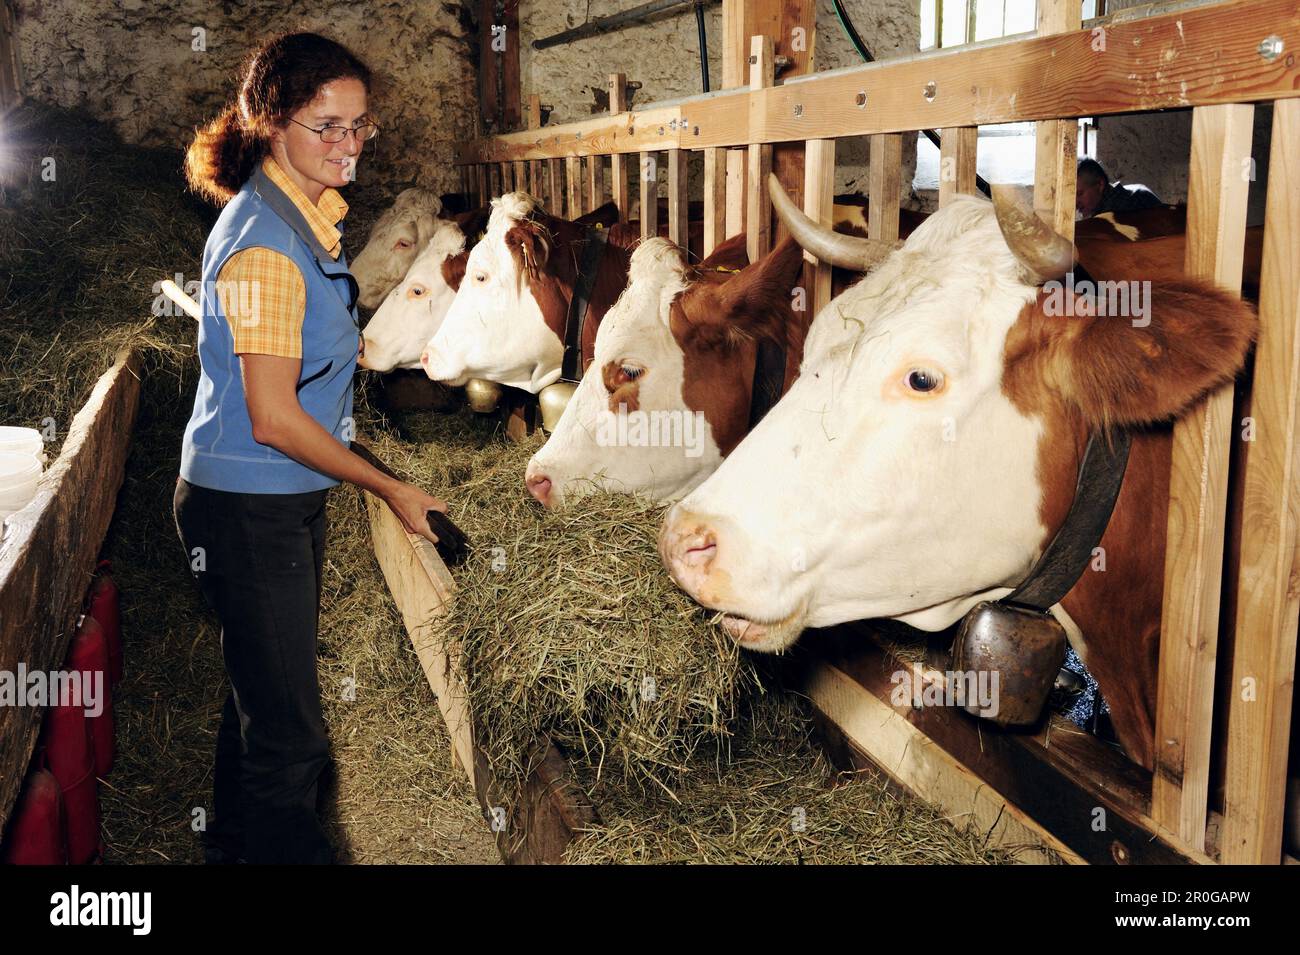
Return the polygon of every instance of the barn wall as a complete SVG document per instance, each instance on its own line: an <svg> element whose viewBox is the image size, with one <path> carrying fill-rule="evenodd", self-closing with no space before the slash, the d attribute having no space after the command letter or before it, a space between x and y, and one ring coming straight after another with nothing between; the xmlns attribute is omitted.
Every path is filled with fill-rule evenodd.
<svg viewBox="0 0 1300 955"><path fill-rule="evenodd" d="M532 41L577 26L587 19L610 15L628 6L615 0L591 0L590 4L524 0L520 10L522 95L538 93L544 105L552 106L551 125L582 120L606 109L603 101L598 108L591 87L604 91L609 73L620 71L642 84L633 101L633 107L701 93L696 22L692 11L660 18L653 22L539 51L532 49ZM847 0L845 7L871 52L880 60L916 50L919 42L919 7L914 0ZM860 64L860 60L838 24L829 0L818 0L815 66L819 71ZM865 138L839 140L836 191L866 191L867 151ZM721 86L722 5L716 4L706 10L711 84L715 90ZM691 196L697 199L701 193L699 157L692 164ZM911 181L915 155L914 146L904 148L906 183Z"/></svg>
<svg viewBox="0 0 1300 955"><path fill-rule="evenodd" d="M209 0L121 0L111 3L88 3L83 0L16 0L17 33L27 95L37 100L86 111L113 126L126 141L143 145L182 147L192 138L192 128L217 112L235 95L234 71L250 47L277 30L307 29L346 43L377 74L371 102L385 130L358 166L358 184L402 185L417 181L436 189L458 188L459 176L452 168L453 143L475 135L476 95L473 39L460 3L412 3L407 0L362 3L265 0L214 3ZM203 29L202 44L196 43L194 29Z"/></svg>

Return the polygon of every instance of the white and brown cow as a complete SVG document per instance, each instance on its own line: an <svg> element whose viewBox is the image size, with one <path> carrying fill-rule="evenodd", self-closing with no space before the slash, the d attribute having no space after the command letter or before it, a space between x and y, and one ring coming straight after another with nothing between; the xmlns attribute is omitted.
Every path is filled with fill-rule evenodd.
<svg viewBox="0 0 1300 955"><path fill-rule="evenodd" d="M350 263L350 270L359 285L358 303L369 310L377 308L389 292L404 276L420 252L433 236L443 206L438 196L428 190L416 187L407 189L400 193L392 206L378 218L372 228L365 247Z"/></svg>
<svg viewBox="0 0 1300 955"><path fill-rule="evenodd" d="M628 286L601 322L594 343L594 356L555 431L530 461L524 478L529 492L546 506L555 505L597 488L622 493L642 493L663 501L686 493L711 473L748 431L758 343L765 340L796 352L802 343L801 325L792 307L792 291L802 268L802 251L792 239L784 242L755 265L736 270L745 260L745 236L729 239L699 266L688 265L684 251L667 239L655 238L642 243L631 256Z"/></svg>
<svg viewBox="0 0 1300 955"><path fill-rule="evenodd" d="M1062 522L1073 496L1080 459L1090 430L1111 424L1136 429L1126 477L1104 540L1105 571L1089 569L1055 611L1109 701L1118 736L1132 758L1151 766L1171 443L1169 421L1240 369L1257 325L1252 308L1230 294L1193 280L1152 279L1146 318L1090 317L1080 300L1060 318L1061 292L1042 283L1068 269L1073 250L1024 207L1000 193L998 208L981 198L959 197L940 210L858 284L836 298L816 317L806 341L801 375L783 399L705 482L670 510L661 531L660 552L673 578L701 604L725 612L724 626L743 646L773 652L791 645L804 629L866 618L894 618L932 632L950 626L978 601L1001 597L1022 580Z"/></svg>

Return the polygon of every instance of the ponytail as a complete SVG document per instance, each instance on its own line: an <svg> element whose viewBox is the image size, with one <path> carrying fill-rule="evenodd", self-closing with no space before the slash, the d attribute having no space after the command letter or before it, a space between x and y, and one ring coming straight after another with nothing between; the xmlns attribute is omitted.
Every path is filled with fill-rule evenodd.
<svg viewBox="0 0 1300 955"><path fill-rule="evenodd" d="M238 191L254 170L257 164L268 151L266 144L249 135L240 122L238 104L231 104L215 118L196 131L196 136L185 155L185 175L191 189L218 206L224 206Z"/></svg>

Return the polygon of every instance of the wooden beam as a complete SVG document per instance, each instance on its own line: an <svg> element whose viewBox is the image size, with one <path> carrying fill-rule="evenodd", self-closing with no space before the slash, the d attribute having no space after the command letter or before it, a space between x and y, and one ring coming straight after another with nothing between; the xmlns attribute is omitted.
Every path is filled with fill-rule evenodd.
<svg viewBox="0 0 1300 955"><path fill-rule="evenodd" d="M668 168L668 238L683 249L689 251L689 210L687 156L686 151L678 149L668 150L666 156Z"/></svg>
<svg viewBox="0 0 1300 955"><path fill-rule="evenodd" d="M498 87L500 64L500 54L492 48L495 13L495 0L478 0L477 6L478 36L478 81L480 117L484 127L500 129L500 99Z"/></svg>
<svg viewBox="0 0 1300 955"><path fill-rule="evenodd" d="M502 93L502 124L505 129L518 129L521 125L521 105L519 5L521 0L504 0L505 51L502 55L501 73ZM515 189L525 189L524 185L516 181Z"/></svg>
<svg viewBox="0 0 1300 955"><path fill-rule="evenodd" d="M964 127L952 127L941 130L939 201L940 206L946 205L956 194L976 194L978 127L968 126Z"/></svg>
<svg viewBox="0 0 1300 955"><path fill-rule="evenodd" d="M834 217L835 140L811 140L806 143L805 156L804 212L815 220L827 225L831 225ZM806 332L812 320L830 300L832 289L832 268L830 264L821 262L805 251L804 288L806 293L807 311L803 317L803 327Z"/></svg>
<svg viewBox="0 0 1300 955"><path fill-rule="evenodd" d="M565 217L571 219L579 217L584 212L581 166L581 158L576 156L570 156L565 161L565 175L567 188Z"/></svg>
<svg viewBox="0 0 1300 955"><path fill-rule="evenodd" d="M1037 123L1036 131L1036 162L1034 204L1037 213L1065 238L1073 239L1075 216L1075 190L1077 159L1077 121L1070 119L1054 119ZM1037 0L1037 31L1040 37L1080 30L1081 4L1076 0Z"/></svg>
<svg viewBox="0 0 1300 955"><path fill-rule="evenodd" d="M619 211L619 221L626 222L628 218L629 196L626 159L621 154L613 154L610 161L611 191L612 199ZM626 76L622 72L609 75L609 93L610 113L615 116L627 111L626 89Z"/></svg>
<svg viewBox="0 0 1300 955"><path fill-rule="evenodd" d="M1278 101L1274 106L1259 313L1260 330L1256 351L1252 412L1256 439L1246 449L1243 528L1228 727L1229 739L1225 788L1224 824L1220 840L1221 860L1226 863L1278 863L1280 855L1300 597L1294 583L1300 576L1297 530L1300 525L1300 292L1300 99Z"/></svg>
<svg viewBox="0 0 1300 955"><path fill-rule="evenodd" d="M98 379L89 397L72 420L59 455L41 477L32 501L7 519L0 562L0 670L16 673L20 663L30 672L61 670L116 503L139 401L142 360L138 351L121 351L108 371ZM0 827L2 831L27 770L44 711L40 706L0 706Z"/></svg>
<svg viewBox="0 0 1300 955"><path fill-rule="evenodd" d="M543 135L525 131L464 144L458 161L637 152L652 149L733 146L904 131L1272 100L1296 96L1300 66L1281 57L1267 61L1257 53L1260 38L1276 34L1288 51L1300 48L1300 24L1290 0L1238 0L1113 24L1106 28L1107 48L1104 57L1094 51L1091 30L1025 39L991 41L966 49L923 53L803 78L761 92L731 91L684 99L668 105L546 129ZM932 82L934 97L923 95Z"/></svg>
<svg viewBox="0 0 1300 955"><path fill-rule="evenodd" d="M727 150L716 148L703 149L704 173L704 191L703 254L706 258L723 240L726 224L727 206L726 157Z"/></svg>
<svg viewBox="0 0 1300 955"><path fill-rule="evenodd" d="M772 164L772 145L757 144L747 147L747 178L751 186L746 193L746 209L745 214L748 261L755 262L770 250L772 239L770 198L767 188L768 175ZM751 90L760 90L773 86L775 74L773 42L771 36L752 36L750 44L749 79Z"/></svg>
<svg viewBox="0 0 1300 955"><path fill-rule="evenodd" d="M1216 661L1224 555L1234 388L1230 382L1178 419L1174 428L1160 640L1152 810L1152 817L1198 851L1205 848ZM1250 159L1254 107L1248 104L1196 108L1193 114L1185 273L1239 293L1241 289L1249 180L1243 173Z"/></svg>
<svg viewBox="0 0 1300 955"><path fill-rule="evenodd" d="M881 134L870 137L870 147L868 177L869 185L869 205L868 230L870 238L888 242L898 241L899 235L899 207L901 195L902 138L900 134Z"/></svg>
<svg viewBox="0 0 1300 955"><path fill-rule="evenodd" d="M643 153L640 158L639 186L640 190L640 234L643 239L658 235L658 193L657 160L654 153Z"/></svg>

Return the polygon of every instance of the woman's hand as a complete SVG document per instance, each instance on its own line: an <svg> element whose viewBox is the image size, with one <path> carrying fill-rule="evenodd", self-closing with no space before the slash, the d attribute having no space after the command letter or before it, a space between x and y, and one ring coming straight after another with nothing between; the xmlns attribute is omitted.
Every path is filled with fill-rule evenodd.
<svg viewBox="0 0 1300 955"><path fill-rule="evenodd" d="M407 483L398 483L383 497L386 503L408 532L417 534L436 544L439 538L430 530L426 517L427 511L436 510L445 514L449 508L446 502L425 492L418 487Z"/></svg>

